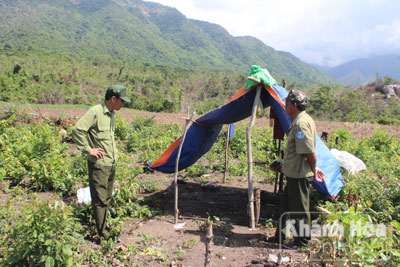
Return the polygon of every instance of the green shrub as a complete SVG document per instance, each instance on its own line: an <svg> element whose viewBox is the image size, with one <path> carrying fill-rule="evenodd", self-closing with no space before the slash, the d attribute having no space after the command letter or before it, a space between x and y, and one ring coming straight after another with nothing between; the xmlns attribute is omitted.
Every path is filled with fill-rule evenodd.
<svg viewBox="0 0 400 267"><path fill-rule="evenodd" d="M331 264L343 266L397 266L400 262L400 258L399 235L400 225L396 220L388 224L378 224L369 214L361 212L356 212L353 207L347 210L336 212L333 206L327 208L334 212L325 216L322 220L323 225L335 225L339 227L331 227L332 232L327 232L314 243L310 250L311 254L310 256L311 260L317 260L324 264Z"/></svg>
<svg viewBox="0 0 400 267"><path fill-rule="evenodd" d="M72 209L63 202L58 200L50 200L44 201L37 197L29 200L23 198L16 199L0 209L0 237L0 250L2 257L0 257L0 263L4 266L75 266L79 255L78 251L80 246L83 242L82 237L79 233L82 229L81 225L72 217Z"/></svg>
<svg viewBox="0 0 400 267"><path fill-rule="evenodd" d="M115 138L121 140L127 140L132 129L129 124L127 120L123 119L121 115L117 114L115 124Z"/></svg>
<svg viewBox="0 0 400 267"><path fill-rule="evenodd" d="M386 116L382 116L382 115L377 118L377 123L384 125L400 125L400 119L395 118Z"/></svg>
<svg viewBox="0 0 400 267"><path fill-rule="evenodd" d="M71 158L65 153L68 147L66 143L61 143L61 138L58 132L59 128L48 122L43 122L29 125L17 124L13 127L2 129L0 149L0 165L2 169L1 175L11 180L14 185L25 183L37 190L42 191L54 190L63 193L68 193L76 181L72 174L72 169Z"/></svg>
<svg viewBox="0 0 400 267"><path fill-rule="evenodd" d="M155 160L178 138L182 135L182 129L176 124L156 124L153 118L142 118L138 116L132 121L132 131L128 138L127 147L127 151L136 154L136 159L140 164L144 164L150 160Z"/></svg>
<svg viewBox="0 0 400 267"><path fill-rule="evenodd" d="M328 145L335 146L334 139L338 136L340 141L337 149L347 151L361 159L368 168L354 175L342 170L344 182L343 187L339 194L339 200L333 204L328 202L324 206L332 211L333 215L325 216L327 221L339 220L345 227L345 234L341 238L332 240L323 236L319 241L333 245L330 254L316 255L312 257L322 257L326 264L341 259L349 265L363 265L370 266L374 264L383 265L398 265L400 261L399 232L399 223L395 220L399 220L400 202L400 190L399 186L400 170L400 141L378 128L371 137L365 137L360 140L354 140L348 131L341 129L334 131ZM347 231L357 222L363 227L369 224L383 224L391 231L383 236L350 236Z"/></svg>

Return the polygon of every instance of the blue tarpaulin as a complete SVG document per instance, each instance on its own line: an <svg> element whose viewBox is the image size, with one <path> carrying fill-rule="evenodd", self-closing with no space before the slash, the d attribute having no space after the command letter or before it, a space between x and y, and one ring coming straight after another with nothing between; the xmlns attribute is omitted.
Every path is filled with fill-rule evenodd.
<svg viewBox="0 0 400 267"><path fill-rule="evenodd" d="M223 125L237 122L250 116L256 93L256 85L244 85L229 102L217 109L211 111L196 120L189 128L182 149L180 159L178 165L178 170L184 169L192 165L206 153L210 150L220 132ZM316 189L322 193L333 197L337 195L343 185L343 182L339 165L336 159L322 141L317 134L316 152L317 156L317 166L323 171L325 178L323 182L319 182L315 180L312 183ZM287 133L292 121L290 117L285 110L285 104L282 99L286 98L288 94L285 89L281 87L272 79L274 84L263 85L260 96L261 101L264 108L271 106L274 108L280 124L285 132ZM171 173L175 172L175 164L181 137L174 142L150 167L155 170L166 173Z"/></svg>

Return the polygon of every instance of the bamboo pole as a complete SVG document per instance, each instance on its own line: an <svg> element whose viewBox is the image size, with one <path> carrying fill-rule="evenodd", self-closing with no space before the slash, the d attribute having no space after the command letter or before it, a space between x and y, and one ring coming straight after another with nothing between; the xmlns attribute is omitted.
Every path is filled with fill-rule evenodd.
<svg viewBox="0 0 400 267"><path fill-rule="evenodd" d="M253 163L252 156L251 133L252 129L254 125L256 115L257 107L259 101L261 90L261 85L258 85L256 89L257 90L252 109L252 115L251 120L246 132L247 139L248 155L248 199L249 203L248 203L250 219L250 227L251 229L255 229L255 225L254 202L254 192L252 174L252 167ZM254 77L248 77L248 79L258 82L259 84L262 82L257 79L252 78Z"/></svg>
<svg viewBox="0 0 400 267"><path fill-rule="evenodd" d="M223 183L225 183L226 177L228 166L228 158L229 142L229 138L231 126L231 124L229 124L228 127L228 129L226 137L226 141L225 158L225 168L223 178Z"/></svg>
<svg viewBox="0 0 400 267"><path fill-rule="evenodd" d="M178 173L179 167L178 169L179 161L183 144L185 140L186 135L188 128L189 122L192 121L193 115L194 117L194 111L189 119L189 112L190 108L188 108L187 116L184 130L182 139L179 145L178 154L177 154L175 170L174 181L175 194L174 213L175 217L174 222L176 225L178 221L179 212L178 205L178 184L177 179Z"/></svg>

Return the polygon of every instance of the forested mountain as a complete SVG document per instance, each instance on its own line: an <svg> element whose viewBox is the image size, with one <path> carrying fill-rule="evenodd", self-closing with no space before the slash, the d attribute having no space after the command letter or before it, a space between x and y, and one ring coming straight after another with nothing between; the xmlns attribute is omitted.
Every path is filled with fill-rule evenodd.
<svg viewBox="0 0 400 267"><path fill-rule="evenodd" d="M3 0L0 3L0 51L41 51L47 53L59 53L81 57L87 57L109 55L116 59L146 63L190 70L213 71L232 71L248 74L251 65L256 64L268 68L273 76L279 81L284 76L288 82L295 82L300 86L305 86L311 83L331 83L332 79L317 69L306 64L291 54L273 49L254 37L233 37L221 26L207 22L188 19L176 9L154 3L136 0Z"/></svg>
<svg viewBox="0 0 400 267"><path fill-rule="evenodd" d="M316 66L327 74L335 78L340 82L344 84L351 84L356 86L361 85L367 82L373 81L376 79L377 75L381 77L389 76L395 79L400 80L400 55L383 55L353 60L332 68L322 67Z"/></svg>

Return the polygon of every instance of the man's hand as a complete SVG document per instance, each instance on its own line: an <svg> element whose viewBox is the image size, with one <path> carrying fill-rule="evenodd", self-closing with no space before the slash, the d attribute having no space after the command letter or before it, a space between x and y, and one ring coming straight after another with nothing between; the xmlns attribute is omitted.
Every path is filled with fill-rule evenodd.
<svg viewBox="0 0 400 267"><path fill-rule="evenodd" d="M317 167L316 168L314 175L314 179L319 182L323 182L325 178L325 175L322 170Z"/></svg>
<svg viewBox="0 0 400 267"><path fill-rule="evenodd" d="M96 157L98 159L99 159L103 158L104 154L104 150L101 148L93 148L90 153L90 155Z"/></svg>

